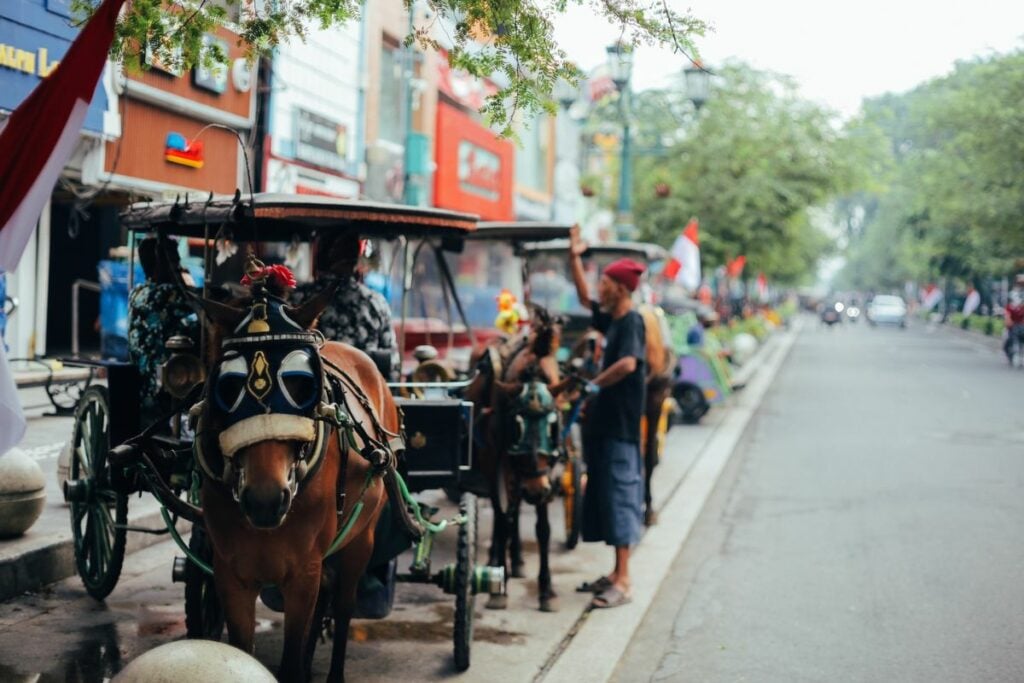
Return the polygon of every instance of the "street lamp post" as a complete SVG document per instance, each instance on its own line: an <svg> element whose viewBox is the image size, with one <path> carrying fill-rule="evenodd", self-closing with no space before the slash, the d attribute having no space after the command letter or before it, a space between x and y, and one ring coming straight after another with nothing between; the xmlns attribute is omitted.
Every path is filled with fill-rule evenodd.
<svg viewBox="0 0 1024 683"><path fill-rule="evenodd" d="M610 75L619 92L619 106L622 119L622 137L621 160L617 224L617 231L620 239L631 237L633 231L631 209L632 170L630 123L630 82L633 58L632 47L622 43L617 43L607 48Z"/></svg>
<svg viewBox="0 0 1024 683"><path fill-rule="evenodd" d="M699 61L694 62L684 70L685 86L688 99L693 103L695 108L699 111L702 105L708 100L710 92L710 74Z"/></svg>

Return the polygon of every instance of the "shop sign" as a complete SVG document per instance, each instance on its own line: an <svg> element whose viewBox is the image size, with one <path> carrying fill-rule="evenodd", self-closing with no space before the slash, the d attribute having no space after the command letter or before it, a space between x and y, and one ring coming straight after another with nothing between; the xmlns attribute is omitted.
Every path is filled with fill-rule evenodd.
<svg viewBox="0 0 1024 683"><path fill-rule="evenodd" d="M66 20L67 0L0 0L0 110L13 111L32 93L41 78L48 77L56 68L79 31ZM82 128L86 133L102 133L104 129L104 114L109 103L102 82L94 91Z"/></svg>
<svg viewBox="0 0 1024 683"><path fill-rule="evenodd" d="M295 118L295 137L296 143L295 158L313 165L338 171L345 171L347 167L347 129L343 124L297 107Z"/></svg>
<svg viewBox="0 0 1024 683"><path fill-rule="evenodd" d="M433 175L433 202L435 206L476 214L487 220L510 220L514 219L513 188L515 147L511 142L497 138L495 133L458 108L441 101L438 107L435 158L436 165Z"/></svg>
<svg viewBox="0 0 1024 683"><path fill-rule="evenodd" d="M51 61L47 48L40 47L34 50L27 50L17 46L0 43L0 67L44 78L50 74L60 62L55 60Z"/></svg>
<svg viewBox="0 0 1024 683"><path fill-rule="evenodd" d="M216 60L208 66L203 65L202 59L212 52L211 47L219 48L221 54L225 59L229 53L229 47L227 42L208 34L203 36L203 44L200 62L193 68L193 84L197 87L220 95L226 90L228 81L228 66Z"/></svg>
<svg viewBox="0 0 1024 683"><path fill-rule="evenodd" d="M204 146L202 141L194 140L187 140L181 133L171 132L167 136L165 146L165 160L171 163L182 165L198 169L204 166Z"/></svg>
<svg viewBox="0 0 1024 683"><path fill-rule="evenodd" d="M501 160L497 155L467 140L461 140L459 144L459 158L458 175L460 187L462 191L480 196L490 201L496 201L500 198L501 190Z"/></svg>

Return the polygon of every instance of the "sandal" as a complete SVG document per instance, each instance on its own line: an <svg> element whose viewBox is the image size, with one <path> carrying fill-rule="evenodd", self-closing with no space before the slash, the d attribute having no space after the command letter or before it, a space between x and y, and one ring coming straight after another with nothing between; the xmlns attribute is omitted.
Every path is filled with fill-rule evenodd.
<svg viewBox="0 0 1024 683"><path fill-rule="evenodd" d="M614 585L593 598L591 606L596 609L611 608L621 606L631 602L631 595L627 592L621 590Z"/></svg>
<svg viewBox="0 0 1024 683"><path fill-rule="evenodd" d="M591 582L584 582L576 588L576 592L600 594L613 586L613 584L607 576L602 576Z"/></svg>

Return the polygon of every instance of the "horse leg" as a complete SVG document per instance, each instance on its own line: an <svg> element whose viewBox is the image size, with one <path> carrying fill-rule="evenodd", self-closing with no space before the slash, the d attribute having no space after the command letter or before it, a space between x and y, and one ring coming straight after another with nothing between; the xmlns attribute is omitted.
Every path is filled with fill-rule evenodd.
<svg viewBox="0 0 1024 683"><path fill-rule="evenodd" d="M540 604L540 610L544 612L552 612L557 611L557 595L553 589L549 564L549 551L551 531L548 513L548 503L544 502L536 506L537 519L535 527L540 561L540 570L538 578L538 584Z"/></svg>
<svg viewBox="0 0 1024 683"><path fill-rule="evenodd" d="M283 681L295 681L299 683L305 683L308 673L304 669L307 640L311 635L311 628L320 590L321 564L319 559L297 575L291 577L281 588L284 601L285 620L284 625L284 642L278 678Z"/></svg>
<svg viewBox="0 0 1024 683"><path fill-rule="evenodd" d="M500 496L496 487L504 484L499 481L496 486L492 484L490 499L493 516L492 524L493 528L488 561L489 566L505 566L505 561L507 541L507 528L505 516L505 512L501 507Z"/></svg>
<svg viewBox="0 0 1024 683"><path fill-rule="evenodd" d="M312 666L316 648L320 637L325 617L330 606L331 596L330 588L333 584L333 580L326 577L321 579L321 589L319 593L308 638L307 637L304 659L304 670L309 679L312 675ZM327 574L329 570L325 569L323 573Z"/></svg>
<svg viewBox="0 0 1024 683"><path fill-rule="evenodd" d="M373 550L373 526L362 535L355 538L339 552L337 576L333 589L334 598L333 604L334 632L330 668L327 681L338 683L344 683L344 671L350 623L354 613L356 605L358 583L365 571Z"/></svg>
<svg viewBox="0 0 1024 683"><path fill-rule="evenodd" d="M658 463L658 450L657 427L660 417L660 402L657 402L657 411L648 405L646 410L647 436L644 447L644 522L647 527L657 523L657 516L652 503L652 474Z"/></svg>
<svg viewBox="0 0 1024 683"><path fill-rule="evenodd" d="M522 542L520 530L520 511L521 495L518 481L516 481L514 489L510 494L509 510L507 516L510 539L509 549L512 578L525 578L524 563L522 555Z"/></svg>
<svg viewBox="0 0 1024 683"><path fill-rule="evenodd" d="M258 588L244 583L230 572L229 567L221 567L219 571L215 571L214 578L218 596L224 612L229 644L240 649L249 654L254 653L255 611L255 602L259 592Z"/></svg>
<svg viewBox="0 0 1024 683"><path fill-rule="evenodd" d="M497 487L506 485L499 478L497 485L492 487L491 501L493 513L493 532L489 556L489 566L506 568L508 540L508 522L505 511L501 507L500 497ZM505 609L507 605L507 594L489 596L486 605L486 609ZM505 579L507 585L507 573Z"/></svg>

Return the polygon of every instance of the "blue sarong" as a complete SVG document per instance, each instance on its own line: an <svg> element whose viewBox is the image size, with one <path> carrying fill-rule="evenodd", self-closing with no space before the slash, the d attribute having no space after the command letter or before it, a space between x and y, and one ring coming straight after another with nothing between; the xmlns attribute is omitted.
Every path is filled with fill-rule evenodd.
<svg viewBox="0 0 1024 683"><path fill-rule="evenodd" d="M587 465L587 481L583 504L582 539L587 542L603 542L612 546L632 546L639 542L643 527L643 477L641 456L637 443L607 438L596 437L587 440L584 446L584 452Z"/></svg>

